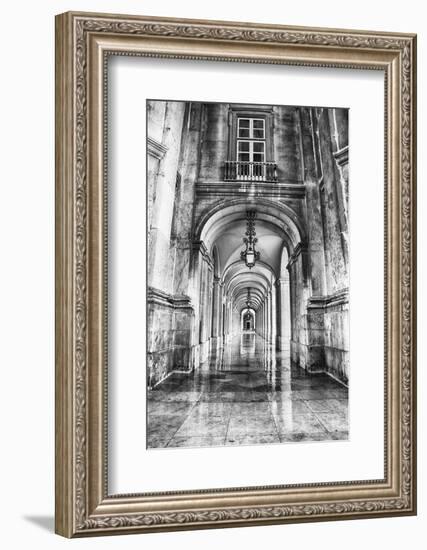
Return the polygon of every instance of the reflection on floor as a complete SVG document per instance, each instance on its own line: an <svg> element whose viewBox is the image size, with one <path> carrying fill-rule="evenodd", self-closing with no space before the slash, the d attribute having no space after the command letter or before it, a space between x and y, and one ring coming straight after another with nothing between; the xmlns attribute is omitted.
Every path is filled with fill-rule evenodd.
<svg viewBox="0 0 427 550"><path fill-rule="evenodd" d="M275 352L270 345L254 334L250 333L235 337L232 342L223 347L221 341L211 352L209 360L192 374L174 374L148 393L147 448L198 447L276 443L298 441L348 440L348 389L326 375L309 375L302 369L291 365L288 357L282 352Z"/></svg>

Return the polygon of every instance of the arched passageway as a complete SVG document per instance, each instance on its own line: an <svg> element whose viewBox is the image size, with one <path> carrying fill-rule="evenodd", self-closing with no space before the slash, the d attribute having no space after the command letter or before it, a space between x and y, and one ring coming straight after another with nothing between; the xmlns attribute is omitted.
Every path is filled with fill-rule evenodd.
<svg viewBox="0 0 427 550"><path fill-rule="evenodd" d="M245 200L234 200L215 204L202 217L196 231L196 241L200 243L198 253L193 263L193 278L195 282L212 277L212 293L205 284L193 285L197 293L192 298L200 304L196 311L202 312L209 311L207 318L212 317L211 331L206 331L203 320L196 315L196 338L200 344L198 360L205 361L209 348L210 338L222 337L229 338L242 331L242 310L249 304L254 313L253 329L264 339L273 344L281 351L291 350L291 311L290 300L291 286L298 283L288 271L289 258L301 244L304 238L303 230L298 225L292 212L284 206L279 207L271 201L263 200L255 203ZM250 268L241 257L243 242L247 229L248 212L253 213L259 260ZM304 299L304 291L295 293L297 302ZM298 305L293 311L298 311Z"/></svg>

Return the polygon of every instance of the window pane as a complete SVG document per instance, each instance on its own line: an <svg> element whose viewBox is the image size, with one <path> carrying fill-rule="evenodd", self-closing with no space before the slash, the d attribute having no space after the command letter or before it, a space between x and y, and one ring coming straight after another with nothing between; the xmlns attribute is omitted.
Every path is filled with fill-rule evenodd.
<svg viewBox="0 0 427 550"><path fill-rule="evenodd" d="M250 142L246 141L239 141L238 144L238 150L240 151L249 152Z"/></svg>
<svg viewBox="0 0 427 550"><path fill-rule="evenodd" d="M265 138L264 125L264 120L258 119L254 119L253 122L253 133L252 137L256 139L263 139Z"/></svg>
<svg viewBox="0 0 427 550"><path fill-rule="evenodd" d="M253 156L253 162L264 162L264 154L262 153L254 153Z"/></svg>
<svg viewBox="0 0 427 550"><path fill-rule="evenodd" d="M244 128L240 128L238 137L243 138L249 138L250 136L250 134L249 129Z"/></svg>
<svg viewBox="0 0 427 550"><path fill-rule="evenodd" d="M238 155L238 161L241 162L249 162L250 158L249 157L249 153L243 153L239 152Z"/></svg>
<svg viewBox="0 0 427 550"><path fill-rule="evenodd" d="M253 142L253 149L254 153L264 152L264 146L265 146L264 142Z"/></svg>
<svg viewBox="0 0 427 550"><path fill-rule="evenodd" d="M249 138L250 136L250 119L244 118L239 118L238 121L238 137Z"/></svg>

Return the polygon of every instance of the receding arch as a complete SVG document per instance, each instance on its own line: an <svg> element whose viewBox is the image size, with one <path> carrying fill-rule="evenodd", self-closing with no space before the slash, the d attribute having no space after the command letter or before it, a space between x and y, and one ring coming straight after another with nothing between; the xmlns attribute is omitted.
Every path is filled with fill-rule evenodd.
<svg viewBox="0 0 427 550"><path fill-rule="evenodd" d="M194 240L213 266L214 283L211 334L229 334L240 329L240 314L246 303L248 290L250 288L252 305L264 328L264 334L270 341L276 341L280 348L288 338L287 333L282 327L284 316L277 310L284 303L284 295L289 296L289 276L286 280L288 286L285 288L281 282L284 278L284 266L288 264L289 258L303 248L306 236L302 225L295 211L286 204L265 199L254 200L236 199L218 201L202 212L195 227ZM240 258L246 227L246 213L248 209L255 209L257 213L256 218L257 244L262 256L250 271ZM201 296L201 301L206 298Z"/></svg>
<svg viewBox="0 0 427 550"><path fill-rule="evenodd" d="M245 213L247 209L253 209L257 210L258 219L269 221L274 225L282 230L284 239L287 243L288 253L292 254L293 249L300 243L306 243L306 238L305 231L295 211L285 204L264 199L258 198L256 200L250 201L243 199L223 200L219 201L205 210L201 215L194 231L196 241L203 241L208 248L214 242L210 237L211 231L216 227L217 229L234 219L245 218Z"/></svg>
<svg viewBox="0 0 427 550"><path fill-rule="evenodd" d="M271 285L274 273L271 267L267 264L261 260L258 260L256 266L248 273L264 273L264 275ZM236 261L232 262L227 266L222 275L222 281L226 282L230 278L234 276L237 273L241 272L241 266L243 265L241 259ZM265 274L267 272L271 275L268 278ZM266 271L261 271L263 267Z"/></svg>
<svg viewBox="0 0 427 550"><path fill-rule="evenodd" d="M251 308L245 308L241 310L240 319L241 317L241 332L252 332L256 330L256 318L255 311Z"/></svg>

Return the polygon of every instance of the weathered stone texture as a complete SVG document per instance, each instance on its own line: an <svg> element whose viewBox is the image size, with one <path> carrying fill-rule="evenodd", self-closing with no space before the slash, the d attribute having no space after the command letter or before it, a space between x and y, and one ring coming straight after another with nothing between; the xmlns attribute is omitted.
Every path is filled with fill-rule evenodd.
<svg viewBox="0 0 427 550"><path fill-rule="evenodd" d="M347 384L348 379L349 330L348 321L348 111L340 109L152 101L147 104L148 128L148 284L153 291L148 298L148 344L150 385L156 384L175 370L194 369L207 358L209 350L218 338L229 339L233 333L240 331L247 288L252 288L255 312L255 331L267 341L274 341L280 350L289 350L294 363L311 372L327 372ZM225 163L236 160L236 113L265 120L266 161L275 163L276 179L225 180ZM257 211L258 249L262 251L261 262L250 272L241 260L246 212L249 208Z"/></svg>
<svg viewBox="0 0 427 550"><path fill-rule="evenodd" d="M279 180L287 181L295 183L302 183L303 178L301 171L301 154L298 131L298 122L296 109L292 107L274 107L274 142L275 158L278 165L278 172Z"/></svg>

